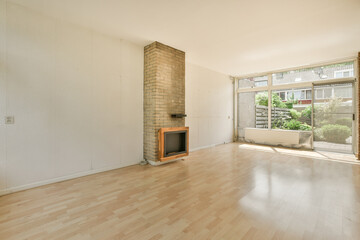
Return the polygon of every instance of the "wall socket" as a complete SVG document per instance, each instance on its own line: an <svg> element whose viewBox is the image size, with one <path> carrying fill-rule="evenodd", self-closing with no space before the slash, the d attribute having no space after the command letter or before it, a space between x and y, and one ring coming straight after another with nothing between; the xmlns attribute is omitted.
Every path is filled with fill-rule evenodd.
<svg viewBox="0 0 360 240"><path fill-rule="evenodd" d="M5 124L14 124L14 116L6 116L5 119Z"/></svg>

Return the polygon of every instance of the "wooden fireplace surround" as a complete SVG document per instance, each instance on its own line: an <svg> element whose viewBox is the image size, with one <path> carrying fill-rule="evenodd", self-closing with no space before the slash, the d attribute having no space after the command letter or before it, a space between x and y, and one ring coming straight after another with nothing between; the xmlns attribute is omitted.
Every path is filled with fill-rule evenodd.
<svg viewBox="0 0 360 240"><path fill-rule="evenodd" d="M162 162L179 158L184 157L189 155L189 127L172 127L170 128L160 128L158 132L159 148L159 153L158 151L159 156L159 160ZM186 153L183 153L171 156L165 157L164 156L164 133L167 132L174 132L176 131L185 131L187 132L186 137Z"/></svg>

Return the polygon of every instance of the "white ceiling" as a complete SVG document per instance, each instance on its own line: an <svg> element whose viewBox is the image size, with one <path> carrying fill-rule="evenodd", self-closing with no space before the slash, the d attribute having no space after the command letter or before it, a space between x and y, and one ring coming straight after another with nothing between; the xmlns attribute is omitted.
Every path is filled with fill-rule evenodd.
<svg viewBox="0 0 360 240"><path fill-rule="evenodd" d="M224 73L234 75L239 75L285 68L355 56L360 49L360 0L229 0L8 0L54 17L63 19L89 28L143 45L156 41L175 47L186 52L187 61Z"/></svg>

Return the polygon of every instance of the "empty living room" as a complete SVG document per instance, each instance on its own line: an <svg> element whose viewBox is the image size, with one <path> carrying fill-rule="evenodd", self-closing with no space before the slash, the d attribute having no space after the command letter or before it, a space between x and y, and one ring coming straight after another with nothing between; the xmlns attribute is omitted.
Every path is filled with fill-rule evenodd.
<svg viewBox="0 0 360 240"><path fill-rule="evenodd" d="M360 240L360 83L360 0L221 0L152 0L0 0L0 240L295 240Z"/></svg>

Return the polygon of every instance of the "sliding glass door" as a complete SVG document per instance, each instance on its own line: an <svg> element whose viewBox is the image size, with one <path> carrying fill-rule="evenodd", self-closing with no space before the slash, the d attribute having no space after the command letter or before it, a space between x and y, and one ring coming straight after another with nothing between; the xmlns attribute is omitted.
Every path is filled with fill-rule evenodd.
<svg viewBox="0 0 360 240"><path fill-rule="evenodd" d="M349 83L335 83L324 85L314 85L313 90L313 121L314 143L314 148L318 150L322 150L349 153L353 153L353 140L354 112L353 89L353 82Z"/></svg>

